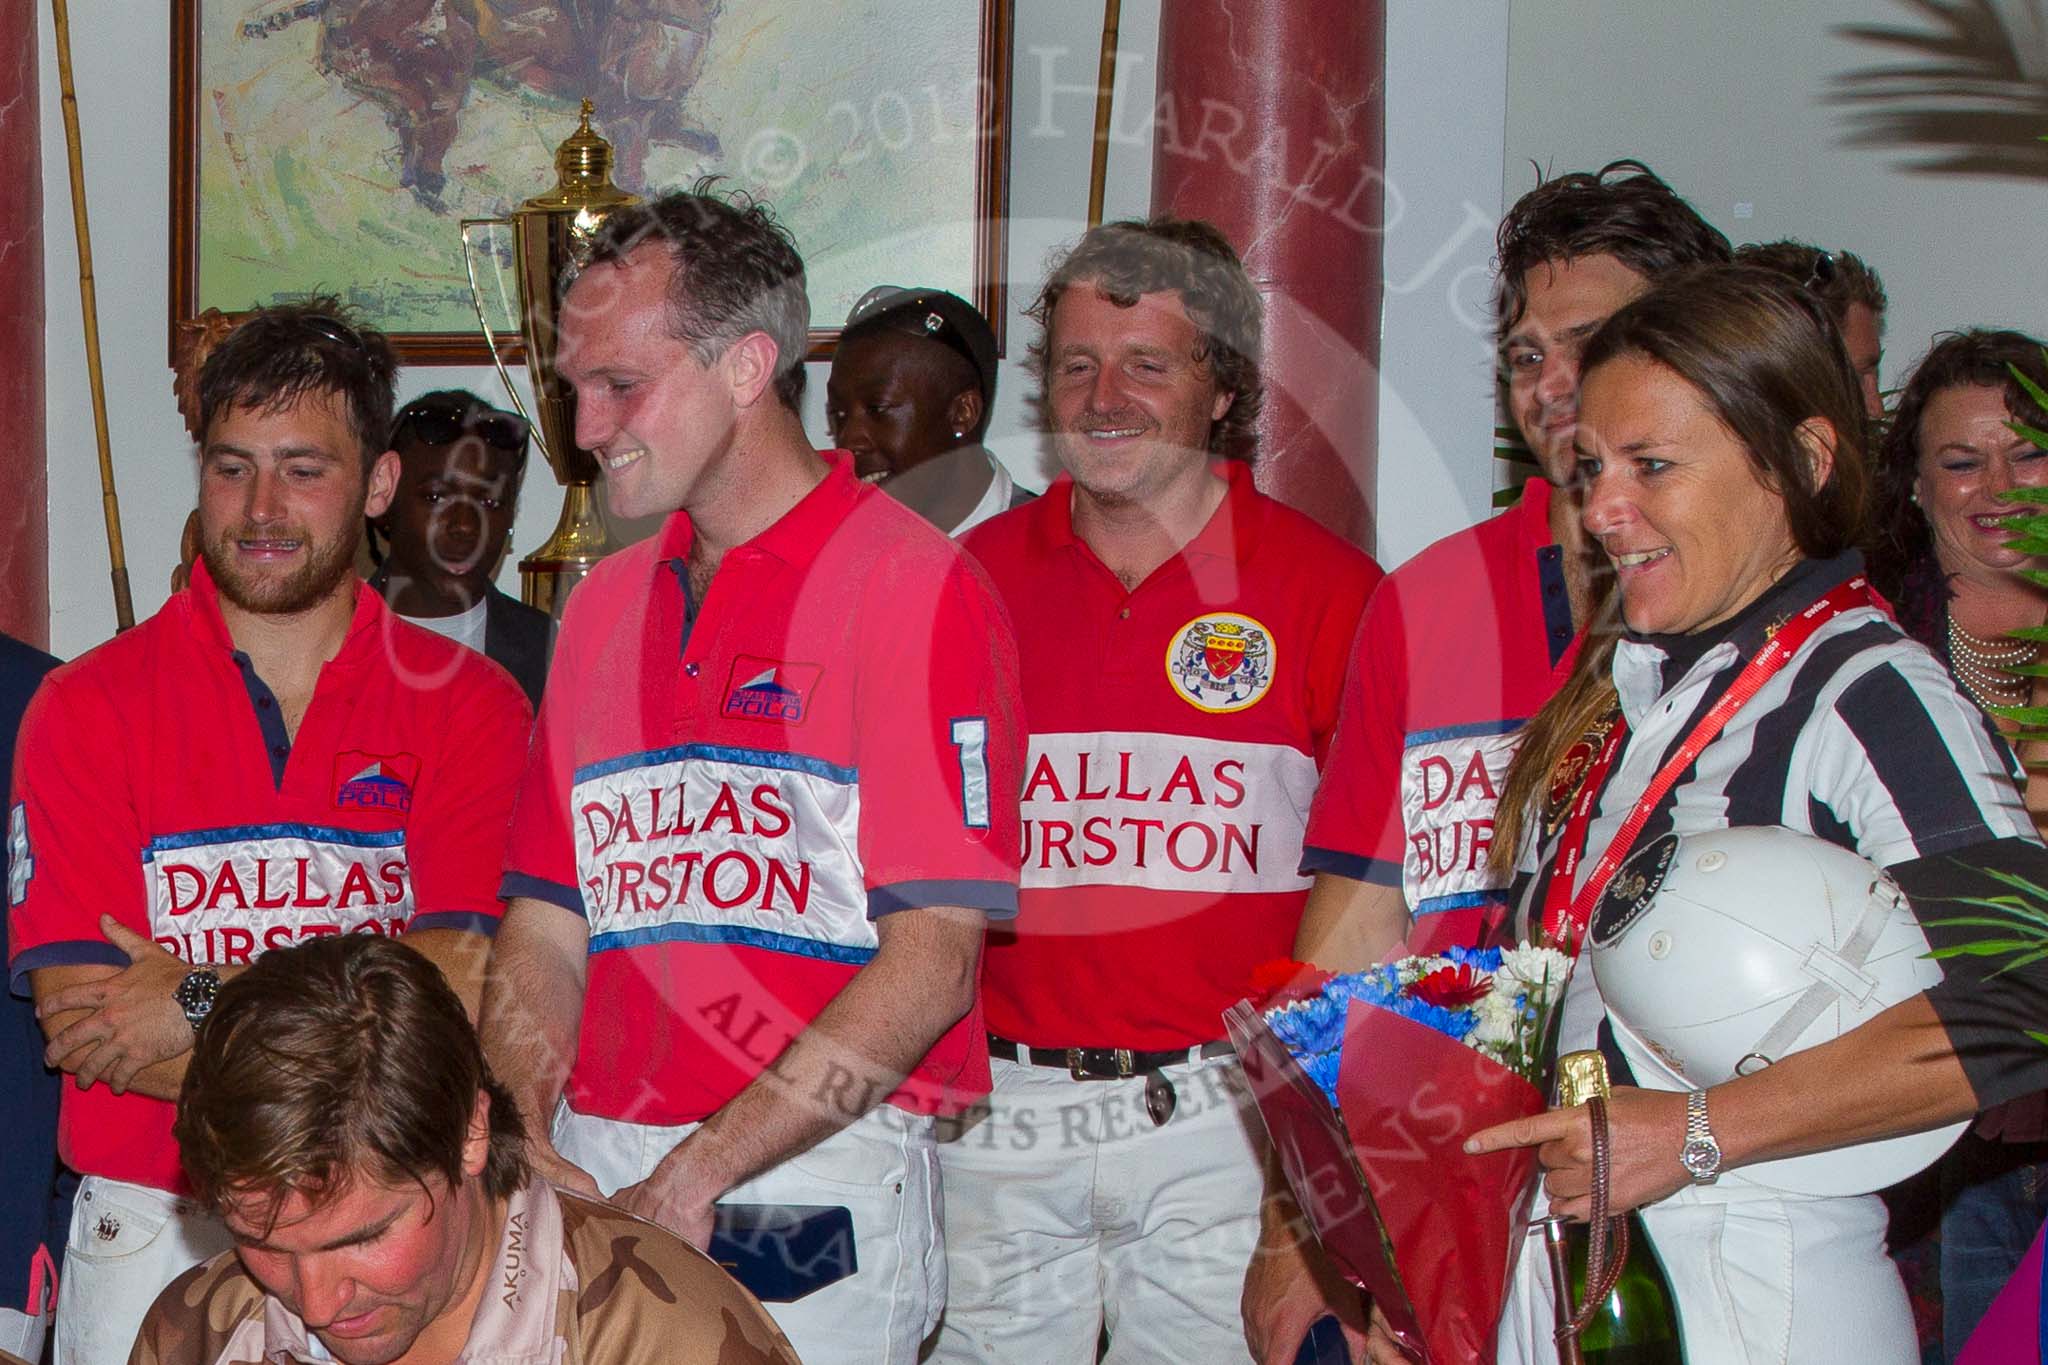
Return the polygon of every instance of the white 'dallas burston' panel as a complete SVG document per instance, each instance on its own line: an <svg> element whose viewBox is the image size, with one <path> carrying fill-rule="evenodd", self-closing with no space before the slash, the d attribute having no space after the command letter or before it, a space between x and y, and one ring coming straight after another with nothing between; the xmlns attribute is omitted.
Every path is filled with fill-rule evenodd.
<svg viewBox="0 0 2048 1365"><path fill-rule="evenodd" d="M1022 885L1027 888L1093 885L1119 885L1206 893L1299 890L1309 883L1297 874L1307 813L1318 775L1312 756L1287 745L1220 741L1148 731L1033 734L1023 800L1025 851Z"/></svg>
<svg viewBox="0 0 2048 1365"><path fill-rule="evenodd" d="M265 951L319 935L365 929L398 934L413 917L414 903L403 830L369 833L300 823L202 830L155 838L143 852L153 939L184 961L241 964Z"/></svg>
<svg viewBox="0 0 2048 1365"><path fill-rule="evenodd" d="M658 941L741 943L837 961L865 961L876 945L859 854L860 798L856 771L785 753L693 745L623 757L578 771L571 798L577 866L594 952Z"/></svg>

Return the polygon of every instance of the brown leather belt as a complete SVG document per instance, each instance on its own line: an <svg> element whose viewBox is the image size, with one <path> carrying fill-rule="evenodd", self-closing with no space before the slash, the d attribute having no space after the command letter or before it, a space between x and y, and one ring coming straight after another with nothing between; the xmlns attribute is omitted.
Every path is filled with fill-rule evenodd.
<svg viewBox="0 0 2048 1365"><path fill-rule="evenodd" d="M1235 1055L1233 1046L1227 1041L1218 1041L1185 1048L1151 1051L1111 1048L1035 1048L990 1034L988 1042L991 1057L1023 1064L1067 1070L1074 1080L1116 1080L1151 1074L1166 1066Z"/></svg>

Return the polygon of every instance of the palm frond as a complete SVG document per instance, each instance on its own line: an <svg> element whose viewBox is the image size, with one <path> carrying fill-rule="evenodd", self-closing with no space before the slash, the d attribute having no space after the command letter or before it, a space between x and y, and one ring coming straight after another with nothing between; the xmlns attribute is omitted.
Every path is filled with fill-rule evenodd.
<svg viewBox="0 0 2048 1365"><path fill-rule="evenodd" d="M1983 174L2030 178L2048 178L2048 151L2038 139L2048 122L2048 14L2039 0L1896 0L1922 27L1857 24L1838 26L1834 32L1846 40L1919 60L1871 66L1835 75L1828 99L1849 111L1848 145L1897 149L1927 154L1908 168L1936 174Z"/></svg>

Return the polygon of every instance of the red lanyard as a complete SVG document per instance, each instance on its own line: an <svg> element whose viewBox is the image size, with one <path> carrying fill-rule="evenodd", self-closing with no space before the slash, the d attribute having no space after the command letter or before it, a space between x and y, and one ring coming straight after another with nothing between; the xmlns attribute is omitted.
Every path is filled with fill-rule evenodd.
<svg viewBox="0 0 2048 1365"><path fill-rule="evenodd" d="M1585 776L1563 832L1544 904L1543 927L1553 941L1566 942L1565 926L1569 921L1569 940L1575 950L1583 945L1592 910L1660 801L1739 710L1773 677L1820 628L1847 610L1876 604L1864 578L1860 575L1841 584L1779 628L1649 784L1574 898L1572 890L1599 792L1628 735L1626 722L1619 719Z"/></svg>

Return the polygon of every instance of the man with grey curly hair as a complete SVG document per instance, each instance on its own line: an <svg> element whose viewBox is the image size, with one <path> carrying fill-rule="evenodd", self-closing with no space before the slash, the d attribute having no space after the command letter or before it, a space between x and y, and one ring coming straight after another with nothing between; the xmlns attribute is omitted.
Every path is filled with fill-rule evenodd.
<svg viewBox="0 0 2048 1365"><path fill-rule="evenodd" d="M1064 472L1041 499L978 526L964 542L989 570L1017 628L1029 740L1019 918L992 935L984 979L994 1086L990 1104L942 1146L950 1296L937 1351L941 1361L1089 1360L1106 1328L1110 1360L1245 1358L1237 1300L1258 1225L1260 1128L1219 1020L1261 966L1292 944L1308 881L1296 872L1304 817L1335 722L1344 657L1378 568L1362 552L1252 487L1253 423L1260 397L1260 299L1231 245L1208 223L1158 218L1094 229L1056 265L1033 310L1044 417Z"/></svg>

